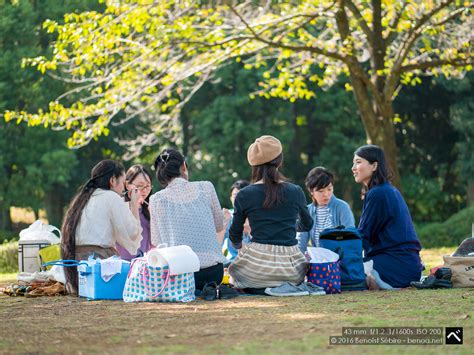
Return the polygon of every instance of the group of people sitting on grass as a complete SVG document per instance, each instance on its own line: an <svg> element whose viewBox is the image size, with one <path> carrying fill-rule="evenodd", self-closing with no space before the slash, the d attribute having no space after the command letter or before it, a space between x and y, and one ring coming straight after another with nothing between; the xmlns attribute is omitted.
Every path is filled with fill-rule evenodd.
<svg viewBox="0 0 474 355"><path fill-rule="evenodd" d="M356 225L349 204L333 195L334 181L333 175L321 166L310 171L305 182L313 201L308 205L302 188L288 181L280 170L283 163L282 144L274 136L262 136L249 146L247 156L251 169L251 183L240 180L233 185L231 191L232 210L222 210L213 183L206 181L188 181L188 166L183 154L174 149L165 149L157 157L154 164L157 179L162 189L152 195L152 175L141 165L134 165L126 173L122 164L112 160L101 161L91 170L91 176L71 202L66 214L62 228L61 255L63 259L84 260L92 253L97 257L106 258L116 254L128 260L144 254L154 246L164 244L168 246L189 245L200 259L200 270L194 274L196 289L201 290L208 283L220 284L224 275L224 267L228 267L231 284L236 288L253 293L268 287L276 287L286 282L301 284L307 272L308 262L304 254L308 245L319 246L319 235L324 229L343 225L347 227ZM358 227L363 236L364 260L373 260L373 266L384 282L396 288L409 286L411 281L419 281L422 269L419 253L421 249L408 208L401 194L389 181L389 174L383 150L373 144L359 147L354 153L352 171L355 181L362 185L363 209ZM77 294L77 273L75 268L65 268L67 282L66 289L70 294Z"/></svg>

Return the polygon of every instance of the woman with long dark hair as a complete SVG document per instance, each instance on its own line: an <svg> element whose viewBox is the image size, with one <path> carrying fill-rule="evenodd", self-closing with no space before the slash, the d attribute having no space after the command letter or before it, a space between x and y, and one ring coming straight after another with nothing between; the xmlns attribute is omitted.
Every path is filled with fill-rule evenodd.
<svg viewBox="0 0 474 355"><path fill-rule="evenodd" d="M356 182L362 184L362 193L364 201L363 209L358 229L363 233L363 244L366 260L373 260L373 267L379 274L382 280L393 287L408 287L411 281L417 281L421 278L422 266L419 254L421 247L407 205L401 194L390 182L391 176L388 169L383 150L379 147L374 145L366 145L357 149L354 154L352 170Z"/></svg>
<svg viewBox="0 0 474 355"><path fill-rule="evenodd" d="M234 287L252 290L277 287L288 282L299 284L303 281L307 271L307 261L297 246L296 231L310 231L313 221L307 209L305 196L302 189L298 186L288 182L280 171L283 160L282 145L276 137L266 135L259 138L249 147L247 157L252 169L252 184L240 190L235 199L233 220L229 233L233 245L236 249L240 249L239 254L230 266L229 271ZM252 243L242 246L244 224L248 217L252 233Z"/></svg>
<svg viewBox="0 0 474 355"><path fill-rule="evenodd" d="M62 227L61 256L63 260L85 260L93 253L95 257L104 258L119 254L114 247L117 241L130 253L135 254L141 240L141 228L138 214L139 202L138 204L139 195L136 189L131 192L130 197L131 201L127 204L121 196L124 187L125 177L125 170L122 164L112 160L103 160L93 167L90 178L80 189L69 205ZM65 270L66 276L66 291L71 294L77 294L78 286L77 268L68 266Z"/></svg>
<svg viewBox="0 0 474 355"><path fill-rule="evenodd" d="M129 197L132 190L137 190L139 195L138 201L139 205L139 214L142 231L142 240L139 248L136 254L131 254L118 243L115 245L122 259L126 260L130 260L136 257L142 256L152 248L150 233L150 222L149 201L152 191L152 179L151 175L145 167L139 163L129 168L126 174L125 181L125 185Z"/></svg>
<svg viewBox="0 0 474 355"><path fill-rule="evenodd" d="M195 284L197 290L202 290L206 284L214 284L213 292L223 279L223 263L225 259L221 252L221 248L217 238L217 233L223 229L223 213L215 189L211 182L205 181L198 181L192 182L188 181L188 168L184 157L179 151L170 148L162 151L157 157L155 161L156 176L163 189L152 195L150 199L151 223L150 223L152 245L166 244L168 247L182 245L187 245L196 253L200 261L200 271L195 273Z"/></svg>

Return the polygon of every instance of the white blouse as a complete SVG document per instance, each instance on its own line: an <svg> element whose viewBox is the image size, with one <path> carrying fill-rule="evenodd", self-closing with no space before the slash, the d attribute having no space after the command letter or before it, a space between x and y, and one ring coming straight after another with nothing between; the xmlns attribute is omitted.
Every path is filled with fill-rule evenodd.
<svg viewBox="0 0 474 355"><path fill-rule="evenodd" d="M225 258L222 253L220 245L217 240L216 233L223 230L223 213L213 185L209 181L195 182L190 182L182 178L174 178L166 188L150 196L150 211L151 219L150 223L151 235L151 241L153 245L165 244L169 246L188 245L198 255L201 269L225 262Z"/></svg>
<svg viewBox="0 0 474 355"><path fill-rule="evenodd" d="M116 241L134 256L141 242L142 236L142 229L139 220L132 213L127 203L115 192L110 190L96 189L88 202L82 212L78 226L76 230L76 245L95 245L107 248L114 248Z"/></svg>

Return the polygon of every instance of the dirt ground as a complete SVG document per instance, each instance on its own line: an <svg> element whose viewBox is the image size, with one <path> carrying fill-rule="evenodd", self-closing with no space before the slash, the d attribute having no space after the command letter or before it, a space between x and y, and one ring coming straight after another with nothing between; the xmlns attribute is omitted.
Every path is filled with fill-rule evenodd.
<svg viewBox="0 0 474 355"><path fill-rule="evenodd" d="M331 353L346 354L352 352L395 354L406 352L423 355L444 353L471 354L474 343L474 289L424 290L407 289L402 291L380 292L352 292L336 295L288 298L244 296L232 300L207 302L199 300L186 304L125 303L120 301L92 301L68 296L31 298L0 296L0 353L71 353L75 354L94 353L118 354L169 353L263 354L278 353L307 354L320 350ZM463 345L413 345L409 346L389 345L330 345L329 336L342 335L343 327L444 327L463 327L464 334ZM441 255L452 253L450 248L423 250L423 259L429 268L440 263ZM0 288L15 281L16 274L0 274Z"/></svg>
<svg viewBox="0 0 474 355"><path fill-rule="evenodd" d="M67 296L31 298L0 296L0 314L3 320L0 329L0 353L103 353L107 354L142 353L313 353L316 349L336 353L347 353L351 351L374 353L399 353L403 351L424 354L446 352L453 353L470 353L474 344L474 289L424 290L407 289L401 291L381 292L353 292L337 295L284 298L258 296L243 296L232 300L207 302L200 300L186 304L125 303L120 301L93 301ZM464 330L464 345L441 345L407 346L329 345L329 335L341 335L342 328L347 326L366 327L443 327L462 326Z"/></svg>

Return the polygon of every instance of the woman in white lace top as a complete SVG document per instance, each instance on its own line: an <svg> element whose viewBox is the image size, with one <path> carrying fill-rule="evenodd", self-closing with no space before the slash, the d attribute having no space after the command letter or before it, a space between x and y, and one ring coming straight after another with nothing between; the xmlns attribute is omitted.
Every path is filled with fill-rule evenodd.
<svg viewBox="0 0 474 355"><path fill-rule="evenodd" d="M157 179L164 188L150 197L150 203L151 219L150 224L152 244L157 246L164 243L168 246L187 245L199 256L201 270L195 274L196 288L200 291L206 283L213 282L220 283L223 276L223 263L225 259L222 254L220 245L217 239L217 233L223 229L223 214L213 184L207 181L189 182L187 166L183 155L175 149L165 149L157 158L155 162L155 168L157 172Z"/></svg>

